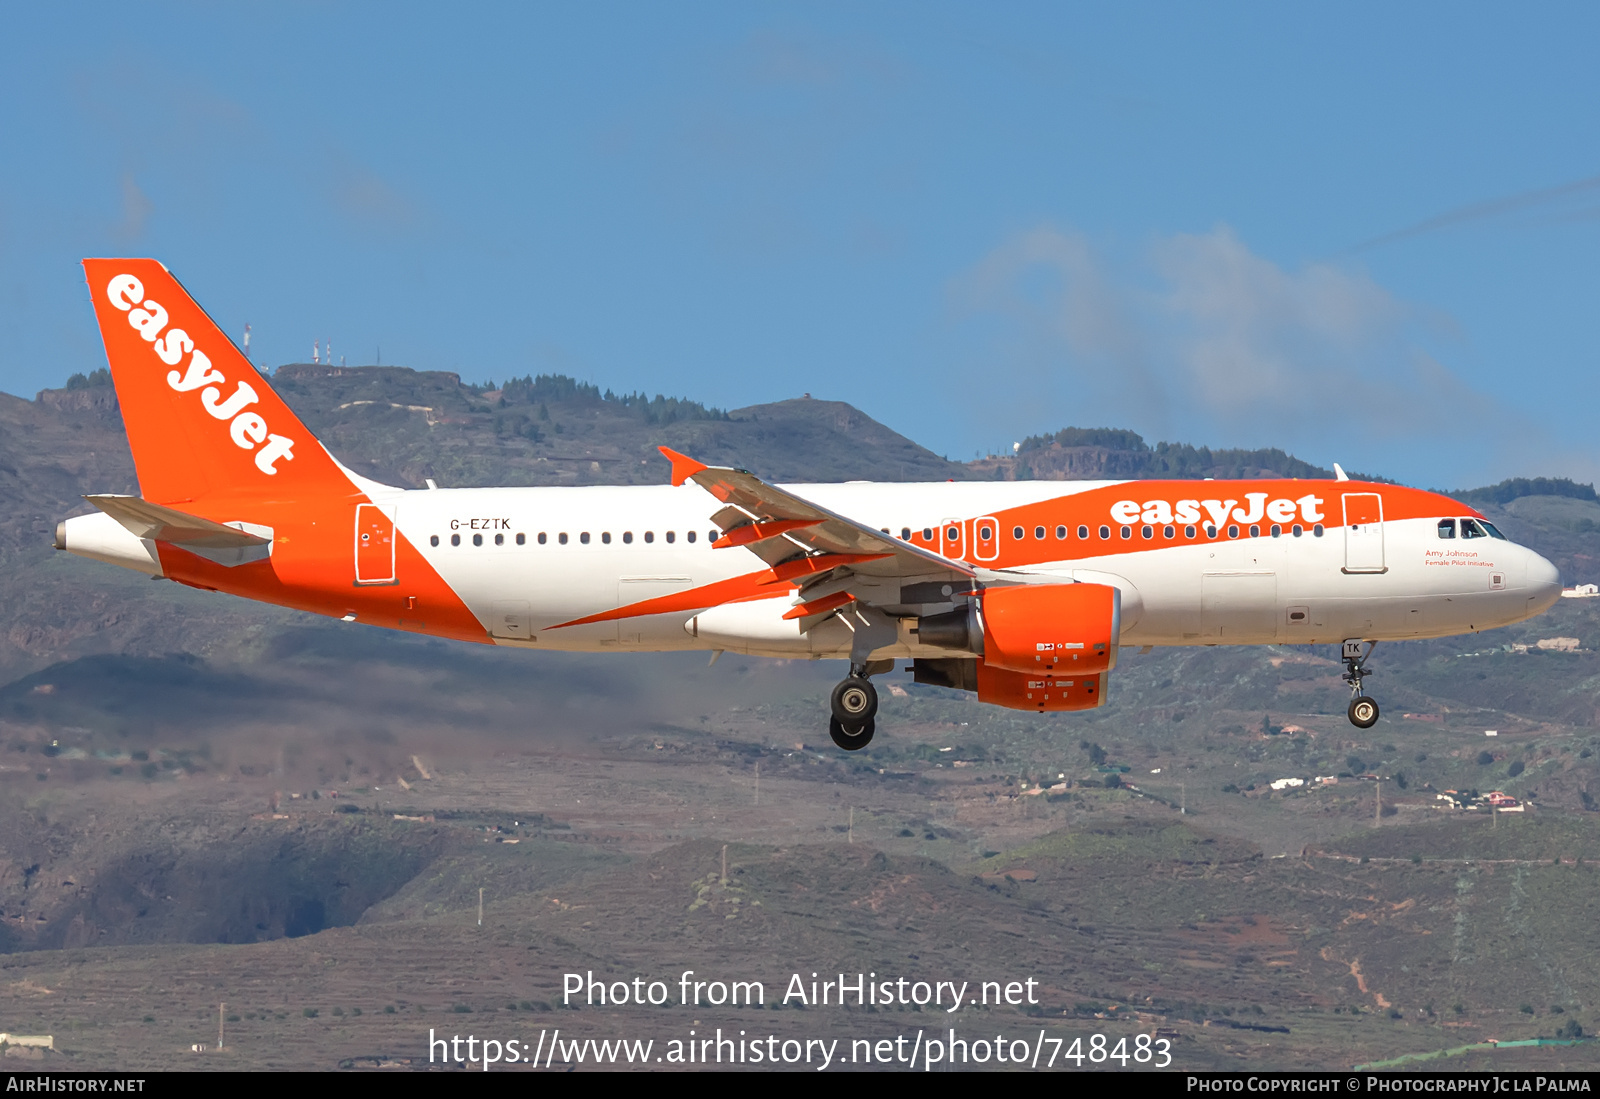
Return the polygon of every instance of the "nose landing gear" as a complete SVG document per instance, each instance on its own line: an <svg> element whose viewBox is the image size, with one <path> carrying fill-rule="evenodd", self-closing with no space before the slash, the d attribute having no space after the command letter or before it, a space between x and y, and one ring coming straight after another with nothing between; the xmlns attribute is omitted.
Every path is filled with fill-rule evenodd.
<svg viewBox="0 0 1600 1099"><path fill-rule="evenodd" d="M852 665L851 673L833 689L830 699L830 715L829 729L831 738L837 746L847 751L854 751L865 747L872 739L875 732L875 716L878 706L877 692L868 679L869 669L865 666Z"/></svg>
<svg viewBox="0 0 1600 1099"><path fill-rule="evenodd" d="M1366 675L1373 674L1364 667L1377 642L1368 642L1364 654L1361 639L1343 641L1342 657L1347 669L1342 678L1351 685L1352 697L1347 709L1347 717L1354 726L1363 729L1371 728L1377 722L1380 712L1377 702L1363 693L1363 680Z"/></svg>

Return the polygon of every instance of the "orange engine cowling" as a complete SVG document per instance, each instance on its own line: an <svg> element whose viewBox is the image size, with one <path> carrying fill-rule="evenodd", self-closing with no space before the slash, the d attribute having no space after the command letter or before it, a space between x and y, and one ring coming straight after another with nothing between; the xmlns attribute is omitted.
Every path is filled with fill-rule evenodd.
<svg viewBox="0 0 1600 1099"><path fill-rule="evenodd" d="M993 668L980 661L975 668L978 699L982 702L1013 709L1041 712L1062 712L1092 709L1101 705L1105 697L1108 675L1104 672L1087 674L1065 673L1022 673Z"/></svg>
<svg viewBox="0 0 1600 1099"><path fill-rule="evenodd" d="M1047 673L1079 678L1107 671L1115 666L1120 625L1120 592L1114 586L1084 583L991 587L982 594L983 663L991 668L1040 676Z"/></svg>

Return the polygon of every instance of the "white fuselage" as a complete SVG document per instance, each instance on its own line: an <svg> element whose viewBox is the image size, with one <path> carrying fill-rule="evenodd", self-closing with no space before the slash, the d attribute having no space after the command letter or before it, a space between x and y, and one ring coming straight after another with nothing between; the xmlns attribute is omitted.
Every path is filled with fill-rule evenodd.
<svg viewBox="0 0 1600 1099"><path fill-rule="evenodd" d="M695 631L694 608L563 627L572 620L760 572L767 564L744 548L713 549L715 500L693 484L675 487L501 488L374 493L373 500L502 644L582 651L728 648L771 656L842 656L850 649L850 632L835 622L805 632L782 618L794 592L780 584L770 596L722 608L718 630ZM1113 583L1123 590L1122 645L1187 645L1305 643L1434 637L1478 631L1524 620L1552 605L1560 595L1558 572L1537 553L1504 539L1442 540L1431 518L1394 520L1364 532L1362 571L1347 570L1353 552L1345 527L1270 536L1143 542L1136 526L1131 547L1114 526L1111 540L1080 539L1075 524L1059 539L1051 526L1041 542L1026 530L1028 563L1006 565L1006 576L1037 581L1057 577ZM896 533L960 524L967 539L979 517L1106 487L1108 482L948 482L927 484L846 483L783 486L799 496L872 527ZM905 657L940 653L920 647L902 631L901 644L881 655ZM891 592L878 602L898 603Z"/></svg>

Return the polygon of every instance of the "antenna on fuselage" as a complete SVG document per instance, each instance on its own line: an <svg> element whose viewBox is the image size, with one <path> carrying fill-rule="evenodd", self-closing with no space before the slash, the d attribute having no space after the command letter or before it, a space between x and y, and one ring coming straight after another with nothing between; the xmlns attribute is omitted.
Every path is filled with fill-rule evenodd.
<svg viewBox="0 0 1600 1099"><path fill-rule="evenodd" d="M1351 479L1348 475L1338 463L1334 463L1333 467L1337 481L1348 481Z"/></svg>

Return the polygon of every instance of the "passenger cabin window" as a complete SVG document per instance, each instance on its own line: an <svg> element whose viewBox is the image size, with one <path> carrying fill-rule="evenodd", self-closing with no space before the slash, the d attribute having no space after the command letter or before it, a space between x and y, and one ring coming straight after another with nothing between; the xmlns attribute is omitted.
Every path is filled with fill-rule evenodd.
<svg viewBox="0 0 1600 1099"><path fill-rule="evenodd" d="M646 531L643 536L645 544L653 544L654 538L654 534L650 531Z"/></svg>
<svg viewBox="0 0 1600 1099"><path fill-rule="evenodd" d="M430 546L437 547L440 543L440 539L438 535L432 535L430 538Z"/></svg>
<svg viewBox="0 0 1600 1099"><path fill-rule="evenodd" d="M1250 525L1249 532L1250 537L1255 538L1260 537L1260 529L1259 525Z"/></svg>
<svg viewBox="0 0 1600 1099"><path fill-rule="evenodd" d="M1213 525L1207 525L1205 528L1205 533L1208 538L1213 538L1217 537L1217 528Z"/></svg>
<svg viewBox="0 0 1600 1099"><path fill-rule="evenodd" d="M1239 527L1236 525L1230 525L1227 529L1227 536L1230 538L1235 538L1239 537Z"/></svg>
<svg viewBox="0 0 1600 1099"><path fill-rule="evenodd" d="M518 532L515 537L516 545L526 545L526 534Z"/></svg>
<svg viewBox="0 0 1600 1099"><path fill-rule="evenodd" d="M1081 540L1087 540L1089 537L1089 528L1081 524L1078 528L1077 537Z"/></svg>
<svg viewBox="0 0 1600 1099"><path fill-rule="evenodd" d="M591 538L590 533L585 531L580 533L579 539L581 544L589 545Z"/></svg>
<svg viewBox="0 0 1600 1099"><path fill-rule="evenodd" d="M610 544L611 540L611 535L609 531L605 532L602 532L601 538L602 544Z"/></svg>
<svg viewBox="0 0 1600 1099"><path fill-rule="evenodd" d="M1142 537L1147 540L1153 537L1153 527L1149 525L1144 525L1141 531Z"/></svg>
<svg viewBox="0 0 1600 1099"><path fill-rule="evenodd" d="M902 528L901 535L901 540L907 541L911 540L912 531L908 528Z"/></svg>
<svg viewBox="0 0 1600 1099"><path fill-rule="evenodd" d="M538 544L543 545L547 544L547 534L544 532L540 532L537 537Z"/></svg>
<svg viewBox="0 0 1600 1099"><path fill-rule="evenodd" d="M631 531L624 531L622 538L624 544L631 544L633 540L633 536Z"/></svg>
<svg viewBox="0 0 1600 1099"><path fill-rule="evenodd" d="M1175 527L1168 525L1163 528L1163 537L1169 539L1173 538L1175 535Z"/></svg>
<svg viewBox="0 0 1600 1099"><path fill-rule="evenodd" d="M483 545L483 536L480 534L474 534L472 539L474 547Z"/></svg>
<svg viewBox="0 0 1600 1099"><path fill-rule="evenodd" d="M1109 540L1111 536L1111 529L1107 526L1103 525L1099 527L1099 538L1102 540Z"/></svg>
<svg viewBox="0 0 1600 1099"><path fill-rule="evenodd" d="M1315 524L1312 529L1315 537L1322 537L1324 533L1324 526L1321 524Z"/></svg>
<svg viewBox="0 0 1600 1099"><path fill-rule="evenodd" d="M696 532L692 530L687 532L686 537L688 542L693 543L696 541Z"/></svg>
<svg viewBox="0 0 1600 1099"><path fill-rule="evenodd" d="M707 538L708 542L714 542L721 536L720 532L714 530L708 532Z"/></svg>
<svg viewBox="0 0 1600 1099"><path fill-rule="evenodd" d="M1034 533L1035 540L1044 540L1046 536L1046 528L1043 526L1036 526Z"/></svg>
<svg viewBox="0 0 1600 1099"><path fill-rule="evenodd" d="M1451 519L1445 519L1438 522L1438 537L1441 539L1454 539L1456 535L1455 520Z"/></svg>
<svg viewBox="0 0 1600 1099"><path fill-rule="evenodd" d="M1025 539L1025 532L1023 527L1019 526L1015 526L1013 530L1013 539L1019 541Z"/></svg>
<svg viewBox="0 0 1600 1099"><path fill-rule="evenodd" d="M669 530L665 535L665 539L667 543L671 544L675 542L675 532Z"/></svg>
<svg viewBox="0 0 1600 1099"><path fill-rule="evenodd" d="M568 544L568 535L565 531L558 535L558 540L559 544L564 545Z"/></svg>
<svg viewBox="0 0 1600 1099"><path fill-rule="evenodd" d="M1055 536L1057 540L1065 540L1068 536L1068 528L1063 525L1057 525L1055 532Z"/></svg>
<svg viewBox="0 0 1600 1099"><path fill-rule="evenodd" d="M1292 526L1292 535L1297 538L1301 537L1303 534L1303 528L1299 523Z"/></svg>
<svg viewBox="0 0 1600 1099"><path fill-rule="evenodd" d="M499 546L504 544L504 537L503 533L496 533L494 539L495 545Z"/></svg>
<svg viewBox="0 0 1600 1099"><path fill-rule="evenodd" d="M931 542L933 541L933 532L932 528L925 528L922 532L922 537L924 541Z"/></svg>
<svg viewBox="0 0 1600 1099"><path fill-rule="evenodd" d="M1120 529L1121 538L1125 540L1132 538L1132 530L1131 526L1122 526Z"/></svg>
<svg viewBox="0 0 1600 1099"><path fill-rule="evenodd" d="M1196 527L1192 525L1189 525L1184 527L1184 535L1186 538L1193 539L1196 535Z"/></svg>
<svg viewBox="0 0 1600 1099"><path fill-rule="evenodd" d="M1276 538L1280 537L1282 533L1282 527L1278 524L1273 524L1270 528L1270 533L1271 537Z"/></svg>
<svg viewBox="0 0 1600 1099"><path fill-rule="evenodd" d="M460 534L451 534L451 545L454 547L458 547L461 543Z"/></svg>

